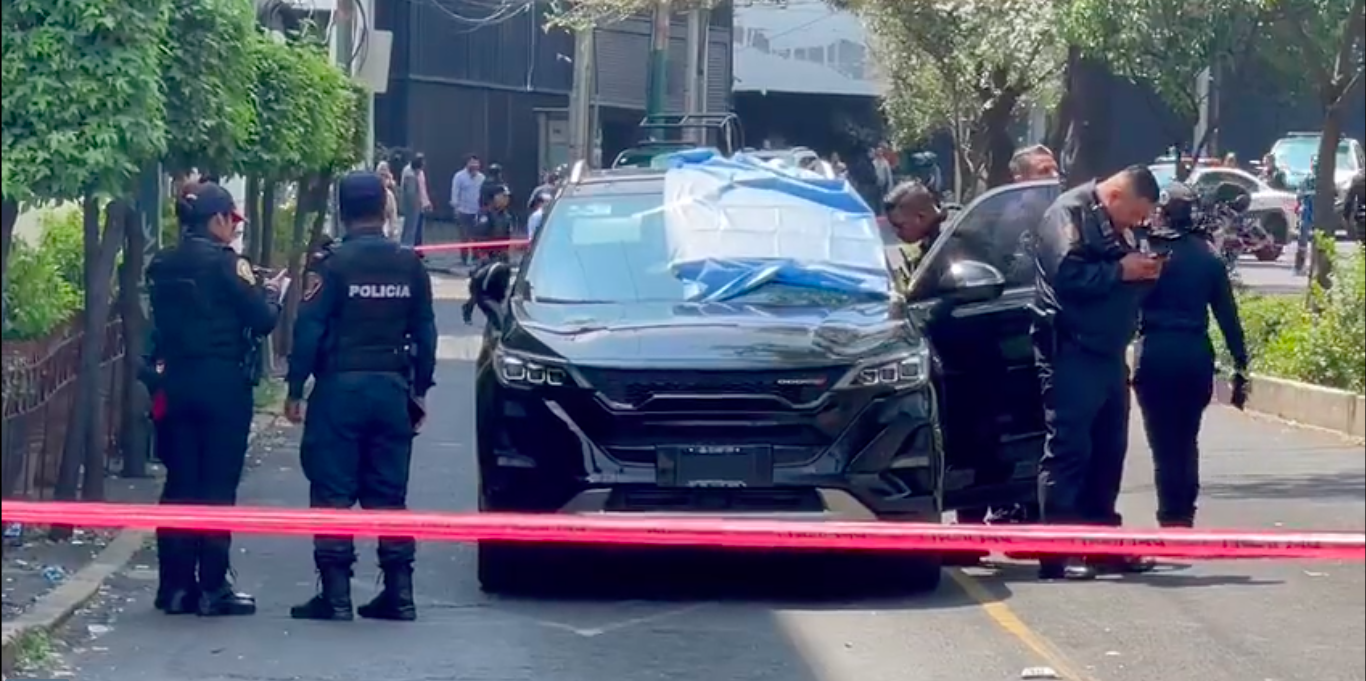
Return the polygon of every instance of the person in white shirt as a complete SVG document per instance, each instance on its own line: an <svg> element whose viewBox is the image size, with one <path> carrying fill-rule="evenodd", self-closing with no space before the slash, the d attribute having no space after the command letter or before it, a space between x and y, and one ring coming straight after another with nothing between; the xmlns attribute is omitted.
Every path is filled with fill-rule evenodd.
<svg viewBox="0 0 1366 681"><path fill-rule="evenodd" d="M451 202L461 241L473 240L476 219L481 209L481 193L486 178L481 171L481 159L472 153L467 158L465 167L454 175L451 182ZM466 266L472 262L473 254L469 248L461 251L461 260Z"/></svg>
<svg viewBox="0 0 1366 681"><path fill-rule="evenodd" d="M530 207L532 211L528 218L526 223L528 240L533 239L544 218L544 209L554 196L549 192L542 191L537 193L532 199L532 203Z"/></svg>

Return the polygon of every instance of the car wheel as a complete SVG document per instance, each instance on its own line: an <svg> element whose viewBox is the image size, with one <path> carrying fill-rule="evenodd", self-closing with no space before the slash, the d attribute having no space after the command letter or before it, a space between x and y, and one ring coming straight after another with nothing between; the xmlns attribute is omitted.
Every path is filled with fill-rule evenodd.
<svg viewBox="0 0 1366 681"><path fill-rule="evenodd" d="M942 571L946 562L953 564L952 558L958 554L925 553L927 552L907 552L882 553L872 556L874 574L883 575L882 583L889 589L912 593L928 593L937 590L942 580ZM913 522L938 524L943 521L940 517L907 517L883 518L891 522Z"/></svg>
<svg viewBox="0 0 1366 681"><path fill-rule="evenodd" d="M1288 242L1289 238L1289 227L1285 217L1278 213L1267 213L1262 217L1260 225L1263 230L1278 244L1284 244Z"/></svg>
<svg viewBox="0 0 1366 681"><path fill-rule="evenodd" d="M976 566L980 564L982 560L990 556L990 551L957 551L943 553L942 560L944 565L960 567ZM991 511L986 507L960 509L956 511L956 520L958 524L971 525L984 525Z"/></svg>
<svg viewBox="0 0 1366 681"><path fill-rule="evenodd" d="M1272 262L1278 260L1284 251L1284 246L1280 244L1267 244L1253 253L1256 259L1261 262Z"/></svg>

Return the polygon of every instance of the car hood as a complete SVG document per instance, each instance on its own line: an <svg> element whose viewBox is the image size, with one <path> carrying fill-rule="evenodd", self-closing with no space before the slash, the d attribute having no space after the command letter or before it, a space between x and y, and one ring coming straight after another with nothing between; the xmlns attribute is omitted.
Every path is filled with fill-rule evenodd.
<svg viewBox="0 0 1366 681"><path fill-rule="evenodd" d="M901 315L892 313L894 303L865 304L837 309L763 307L729 304L653 303L631 304L550 304L514 300L512 307L513 325L503 344L511 350L560 357L576 364L619 367L756 368L826 366L891 355L923 342Z"/></svg>

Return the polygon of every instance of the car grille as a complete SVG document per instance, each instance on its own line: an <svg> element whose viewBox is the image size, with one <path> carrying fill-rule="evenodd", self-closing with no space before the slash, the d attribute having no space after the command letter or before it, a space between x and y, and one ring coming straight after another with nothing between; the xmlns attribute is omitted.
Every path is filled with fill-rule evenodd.
<svg viewBox="0 0 1366 681"><path fill-rule="evenodd" d="M743 372L721 371L682 371L587 369L580 368L580 372L593 387L612 402L637 407L656 397L694 395L735 395L776 396L794 405L809 404L819 399L842 378L846 368Z"/></svg>
<svg viewBox="0 0 1366 681"><path fill-rule="evenodd" d="M757 489L671 489L649 488L622 488L611 491L605 509L609 512L738 512L763 513L822 512L824 507L818 493L810 489L791 489L779 488Z"/></svg>

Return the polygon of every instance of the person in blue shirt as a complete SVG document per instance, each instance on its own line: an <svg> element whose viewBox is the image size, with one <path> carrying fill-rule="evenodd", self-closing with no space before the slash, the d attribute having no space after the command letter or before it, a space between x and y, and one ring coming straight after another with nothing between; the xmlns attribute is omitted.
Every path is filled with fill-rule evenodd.
<svg viewBox="0 0 1366 681"><path fill-rule="evenodd" d="M530 213L527 220L527 239L533 239L544 218L544 210L546 206L553 198L553 194L548 191L540 191L533 198L530 207Z"/></svg>

